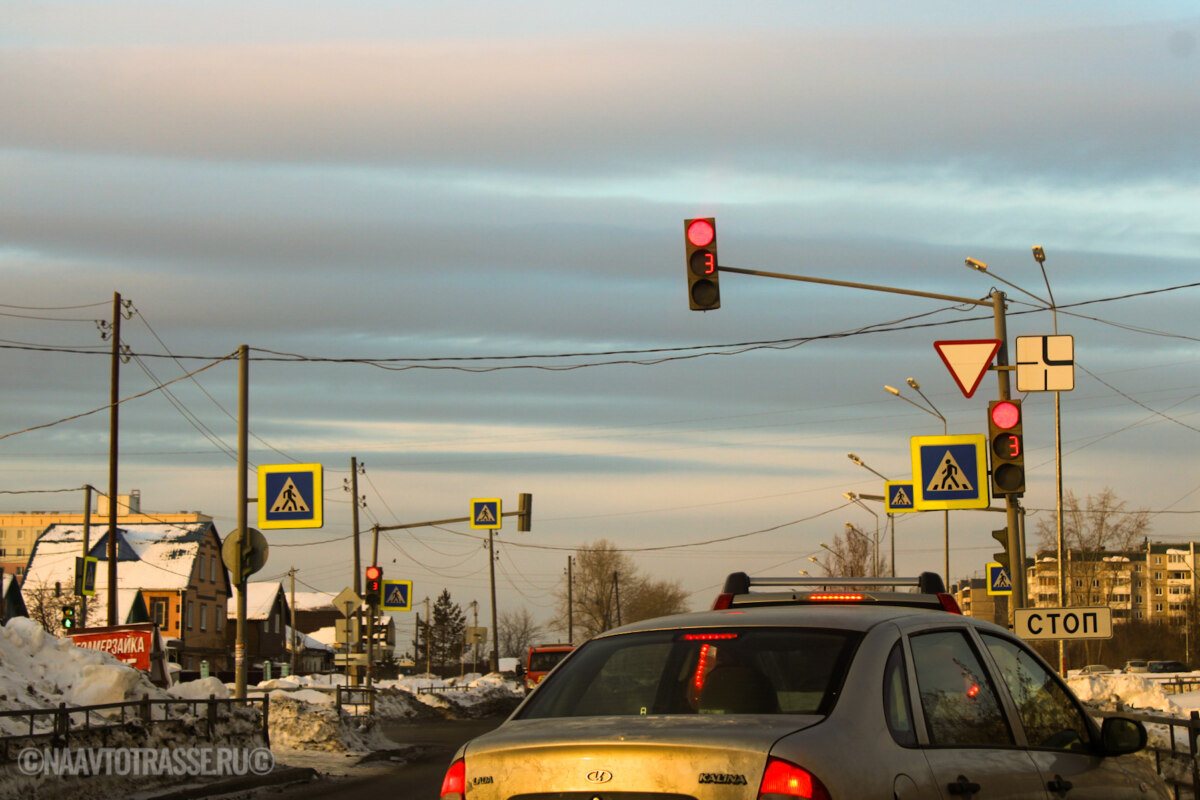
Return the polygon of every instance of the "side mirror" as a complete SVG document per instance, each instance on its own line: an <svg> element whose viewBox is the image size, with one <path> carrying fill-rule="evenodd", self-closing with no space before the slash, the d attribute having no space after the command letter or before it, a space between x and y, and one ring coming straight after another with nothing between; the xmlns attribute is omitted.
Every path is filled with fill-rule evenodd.
<svg viewBox="0 0 1200 800"><path fill-rule="evenodd" d="M1148 739L1147 732L1143 724L1139 721L1122 717L1108 717L1103 720L1101 731L1101 741L1104 756L1116 756L1128 754L1140 751L1146 746Z"/></svg>

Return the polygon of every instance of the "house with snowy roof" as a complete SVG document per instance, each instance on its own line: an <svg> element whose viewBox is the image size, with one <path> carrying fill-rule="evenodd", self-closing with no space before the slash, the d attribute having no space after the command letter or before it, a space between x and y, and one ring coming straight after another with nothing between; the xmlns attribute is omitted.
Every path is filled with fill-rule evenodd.
<svg viewBox="0 0 1200 800"><path fill-rule="evenodd" d="M226 608L231 589L228 574L221 560L221 540L211 521L181 523L124 523L115 530L117 623L152 621L158 625L171 659L187 670L197 670L205 660L213 671L234 667L225 640ZM32 599L52 594L70 603L73 598L75 559L83 553L83 526L79 524L53 524L36 540L21 589L28 607ZM87 554L98 559L95 596L88 599L85 625L107 625L109 588L108 531L97 532L93 525Z"/></svg>
<svg viewBox="0 0 1200 800"><path fill-rule="evenodd" d="M290 619L290 609L281 582L246 582L246 610L245 651L248 666L256 666L265 661L281 662L288 659L285 627ZM236 642L237 598L235 594L228 599L226 608L227 624L226 639L227 647L232 650Z"/></svg>

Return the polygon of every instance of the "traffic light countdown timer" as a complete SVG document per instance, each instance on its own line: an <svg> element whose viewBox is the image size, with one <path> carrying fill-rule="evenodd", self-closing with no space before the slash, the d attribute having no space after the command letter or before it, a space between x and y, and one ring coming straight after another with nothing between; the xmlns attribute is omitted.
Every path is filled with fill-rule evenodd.
<svg viewBox="0 0 1200 800"><path fill-rule="evenodd" d="M992 462L991 481L992 494L997 497L1023 494L1026 488L1024 459L1022 409L1020 400L990 401L988 410L989 444Z"/></svg>
<svg viewBox="0 0 1200 800"><path fill-rule="evenodd" d="M689 293L689 302L691 310L712 310L720 307L719 279L717 249L715 226L715 218L695 218L685 220L685 248Z"/></svg>
<svg viewBox="0 0 1200 800"><path fill-rule="evenodd" d="M364 598L369 605L376 606L381 603L382 595L382 568L376 565L371 565L366 568L365 573L365 591L366 597Z"/></svg>

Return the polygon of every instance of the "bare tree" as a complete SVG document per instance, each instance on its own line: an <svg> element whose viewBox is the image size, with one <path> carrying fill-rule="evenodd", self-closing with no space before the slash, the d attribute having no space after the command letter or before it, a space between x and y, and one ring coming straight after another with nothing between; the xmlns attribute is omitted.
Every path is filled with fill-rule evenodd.
<svg viewBox="0 0 1200 800"><path fill-rule="evenodd" d="M642 575L631 558L605 539L575 551L574 585L572 595L573 618L576 640L585 639L623 623L686 611L683 590L678 582L658 581ZM567 628L567 594L565 588L558 592L559 613L554 627L565 632Z"/></svg>
<svg viewBox="0 0 1200 800"><path fill-rule="evenodd" d="M74 589L73 585L52 584L45 581L27 581L22 585L21 590L29 618L41 625L47 632L57 636L64 636L67 632L62 629L63 606L74 605L78 611L80 598L73 594ZM87 598L88 618L94 619L98 606L95 598Z"/></svg>
<svg viewBox="0 0 1200 800"><path fill-rule="evenodd" d="M839 534L835 535L833 543L823 557L817 558L816 563L827 577L861 577L870 576L874 570L875 550L875 543L859 532L851 533L847 531L845 535ZM886 558L881 555L879 563L879 574L888 573Z"/></svg>
<svg viewBox="0 0 1200 800"><path fill-rule="evenodd" d="M542 627L535 623L528 609L523 607L518 610L501 612L498 618L498 641L500 656L505 657L514 657L523 658L529 649L542 635Z"/></svg>

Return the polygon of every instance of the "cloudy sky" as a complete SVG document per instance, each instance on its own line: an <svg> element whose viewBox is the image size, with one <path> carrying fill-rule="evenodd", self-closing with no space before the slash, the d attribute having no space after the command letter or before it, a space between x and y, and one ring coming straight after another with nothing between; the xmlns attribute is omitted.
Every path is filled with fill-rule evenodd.
<svg viewBox="0 0 1200 800"><path fill-rule="evenodd" d="M1052 315L996 275L1044 298L1047 289L1029 247L1042 244L1062 332L1075 336L1077 389L1061 397L1064 486L1082 497L1110 487L1132 507L1151 509L1156 539L1200 538L1200 370L1196 316L1200 259L1200 18L1193 3L470 3L76 3L8 1L0 25L0 361L0 481L2 510L77 508L84 484L107 487L108 413L40 427L107 404L110 361L95 320L110 320L114 292L132 304L121 337L133 355L120 374L122 406L120 491L141 490L146 511L203 510L227 533L236 519L237 364L218 360L249 344L251 464L323 463L326 527L270 533L269 579L297 566L302 585L337 592L351 581L349 459L363 462L364 524L390 525L467 515L469 499L534 493L534 532L501 531L497 569L500 605L549 618L570 549L603 538L625 548L647 574L681 581L696 608L707 606L727 571L793 575L851 522L874 534L876 519L842 492L882 493L881 481L845 458L849 450L890 478L910 477L909 436L941 434L941 420L884 392L914 376L954 433L983 433L994 373L969 401L954 385L932 342L993 336L990 312L949 302L725 273L717 312L687 309L682 219L715 216L721 265L974 297L1009 291L1009 336L1053 333ZM466 524L388 533L378 543L386 578L413 578L416 600L448 588L457 602L487 604L487 555ZM1026 397L1030 530L1054 510L1053 396ZM895 542L898 573L942 568L942 514L900 515ZM951 512L951 577L982 575L998 514ZM993 277L966 269L967 256L989 263ZM209 368L156 393L154 386Z"/></svg>

